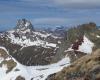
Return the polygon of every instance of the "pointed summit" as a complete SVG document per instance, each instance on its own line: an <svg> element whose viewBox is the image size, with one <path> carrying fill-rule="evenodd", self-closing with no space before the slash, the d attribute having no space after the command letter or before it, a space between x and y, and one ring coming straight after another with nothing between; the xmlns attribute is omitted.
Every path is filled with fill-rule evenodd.
<svg viewBox="0 0 100 80"><path fill-rule="evenodd" d="M21 29L19 30L24 31L28 29L33 30L34 30L34 28L31 22L25 19L19 19L17 22L17 24L15 28L16 29Z"/></svg>

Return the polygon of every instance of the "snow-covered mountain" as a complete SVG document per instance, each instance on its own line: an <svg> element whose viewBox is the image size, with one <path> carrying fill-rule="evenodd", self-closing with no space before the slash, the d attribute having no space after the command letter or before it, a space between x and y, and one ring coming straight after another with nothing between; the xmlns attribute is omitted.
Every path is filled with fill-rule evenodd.
<svg viewBox="0 0 100 80"><path fill-rule="evenodd" d="M6 48L2 47L0 47L0 79L3 80L47 80L45 79L49 80L48 75L50 78L50 75L54 74L60 71L65 67L69 66L71 63L71 56L70 58L69 54L65 54L67 55L61 59L61 60L56 63L51 64L42 66L38 65L39 66L26 66L21 64L15 59L10 55ZM90 53L93 46L94 46L92 42L84 36L84 40L82 44L81 46L80 44L80 52L85 52L83 51L87 49L85 47L86 45L88 50L87 54L88 52ZM73 51L72 47L67 50L66 51L66 52ZM77 57L77 54L76 55Z"/></svg>
<svg viewBox="0 0 100 80"><path fill-rule="evenodd" d="M0 35L2 35L2 37L6 37L4 36L5 34L9 40L10 38L11 42L11 43L16 44L17 44L24 47L33 46L49 47L57 47L57 43L58 45L60 43L59 39L60 41L60 37L55 36L51 33L48 33L44 31L44 32L35 31L34 27L33 26L30 21L29 21L25 19L20 19L22 20L18 20L17 25L14 29L6 32L6 34L5 33ZM52 42L51 40L52 38Z"/></svg>
<svg viewBox="0 0 100 80"><path fill-rule="evenodd" d="M54 34L49 32L43 31L39 31L35 30L31 22L25 19L20 19L22 20L18 20L17 23L16 27L13 29L12 30L1 33L0 34L0 45L6 47L10 52L10 54L14 57L20 62L25 65L35 65L42 64L46 65L44 64L49 64L54 55L56 54L57 50L63 39L63 36L61 37L53 35ZM23 57L25 58L22 58Z"/></svg>
<svg viewBox="0 0 100 80"><path fill-rule="evenodd" d="M30 21L29 21L25 19L20 19L22 20L18 20L16 27L14 29L4 32L0 33L0 46L3 46L1 47L0 48L0 79L5 80L47 80L45 79L50 80L50 76L51 77L57 72L61 71L64 68L62 67L66 67L78 59L86 55L88 55L90 54L98 48L100 48L100 29L97 28L95 23L90 23L77 26L79 27L74 27L67 30L61 27L62 28L57 28L54 32L50 31L49 32L45 30L40 31L35 29Z"/></svg>

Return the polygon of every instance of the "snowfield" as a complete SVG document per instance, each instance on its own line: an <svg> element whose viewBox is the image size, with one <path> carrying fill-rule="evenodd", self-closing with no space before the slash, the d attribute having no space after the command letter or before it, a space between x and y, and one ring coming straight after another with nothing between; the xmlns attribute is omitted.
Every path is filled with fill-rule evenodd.
<svg viewBox="0 0 100 80"><path fill-rule="evenodd" d="M35 34L31 37L36 37L36 40L32 41L31 39L27 39L26 36L22 36L22 38L16 37L15 37L13 33L14 33L14 30L10 31L7 32L9 33L8 38L12 39L11 40L11 43L21 45L22 47L35 46L41 46L47 48L51 47L55 47L58 45L54 43L50 43L46 41L41 40L37 37L35 36L42 36L40 37L45 38L51 35L54 39L53 35L46 33L48 34L43 34L39 32L32 32ZM25 34L26 32L30 32L29 28L28 30L21 32L21 33ZM57 38L58 38L58 37L57 36Z"/></svg>
<svg viewBox="0 0 100 80"><path fill-rule="evenodd" d="M85 35L84 37L84 43L83 41L82 45L79 46L79 50L77 50L85 53L90 53L91 55L92 49L94 45Z"/></svg>
<svg viewBox="0 0 100 80"><path fill-rule="evenodd" d="M66 57L61 60L58 62L53 64L42 66L25 66L21 64L12 57L10 56L9 60L10 58L14 60L15 63L16 61L17 65L17 66L13 68L13 70L8 73L6 73L7 67L7 65L6 64L1 67L0 68L0 80L14 80L19 76L23 77L24 78L26 79L24 80L45 80L48 76L52 74L60 71L65 67L69 65L70 65L70 61L69 57ZM8 55L9 55L7 50L3 47L0 47L2 49L6 51ZM0 58L0 62L2 62L4 60L1 56ZM15 70L18 69L18 71Z"/></svg>
<svg viewBox="0 0 100 80"><path fill-rule="evenodd" d="M84 35L82 44L78 46L80 47L78 49L77 51L83 52L89 54L91 54L93 46L94 46L94 43L92 42ZM68 48L68 50L63 51L65 52L74 50L72 48L72 44L70 48Z"/></svg>

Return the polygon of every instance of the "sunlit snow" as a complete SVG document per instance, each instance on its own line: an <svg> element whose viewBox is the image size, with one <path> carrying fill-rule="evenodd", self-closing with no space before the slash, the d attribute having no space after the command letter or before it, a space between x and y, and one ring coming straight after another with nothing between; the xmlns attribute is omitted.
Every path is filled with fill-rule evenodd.
<svg viewBox="0 0 100 80"><path fill-rule="evenodd" d="M93 46L94 46L93 42L91 42L85 35L83 38L83 42L80 46L79 44L79 49L76 51L84 52L85 53L89 53L89 55L92 51ZM72 48L72 44L71 47L64 51L65 52L74 50Z"/></svg>
<svg viewBox="0 0 100 80"><path fill-rule="evenodd" d="M12 31L7 32L9 33L8 37L11 39L11 43L20 45L24 47L31 46L40 46L48 48L50 47L54 47L58 46L54 43L50 43L46 41L41 40L36 37L37 40L32 41L31 39L27 39L26 36L22 36L22 38L16 37L13 35L13 31L14 33L13 29ZM42 34L39 32L34 32L35 37L37 35L38 35L45 38L46 37L50 36L52 34ZM25 30L28 31L29 33L29 30ZM24 33L26 33L25 31ZM34 36L33 35L33 37L34 37Z"/></svg>

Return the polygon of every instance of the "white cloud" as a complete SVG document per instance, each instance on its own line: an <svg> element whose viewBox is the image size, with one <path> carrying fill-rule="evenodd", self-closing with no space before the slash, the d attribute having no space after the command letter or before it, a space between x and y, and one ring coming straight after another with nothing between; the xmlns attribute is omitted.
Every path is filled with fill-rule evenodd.
<svg viewBox="0 0 100 80"><path fill-rule="evenodd" d="M20 1L25 1L35 3L41 3L38 5L44 4L42 5L46 5L47 3L47 5L56 6L63 6L67 8L100 8L100 0L22 0Z"/></svg>
<svg viewBox="0 0 100 80"><path fill-rule="evenodd" d="M72 4L73 2L73 4L78 3L87 3L85 4L91 3L89 4L94 3L99 3L100 5L100 0L52 0L56 2L56 3L63 4L70 4L68 3Z"/></svg>
<svg viewBox="0 0 100 80"><path fill-rule="evenodd" d="M57 25L61 25L65 24L70 21L70 19L62 18L37 18L39 19L34 19L33 22L33 24L49 24L54 25L52 24Z"/></svg>
<svg viewBox="0 0 100 80"><path fill-rule="evenodd" d="M95 8L100 7L100 0L52 0L55 4L65 6L71 8Z"/></svg>

